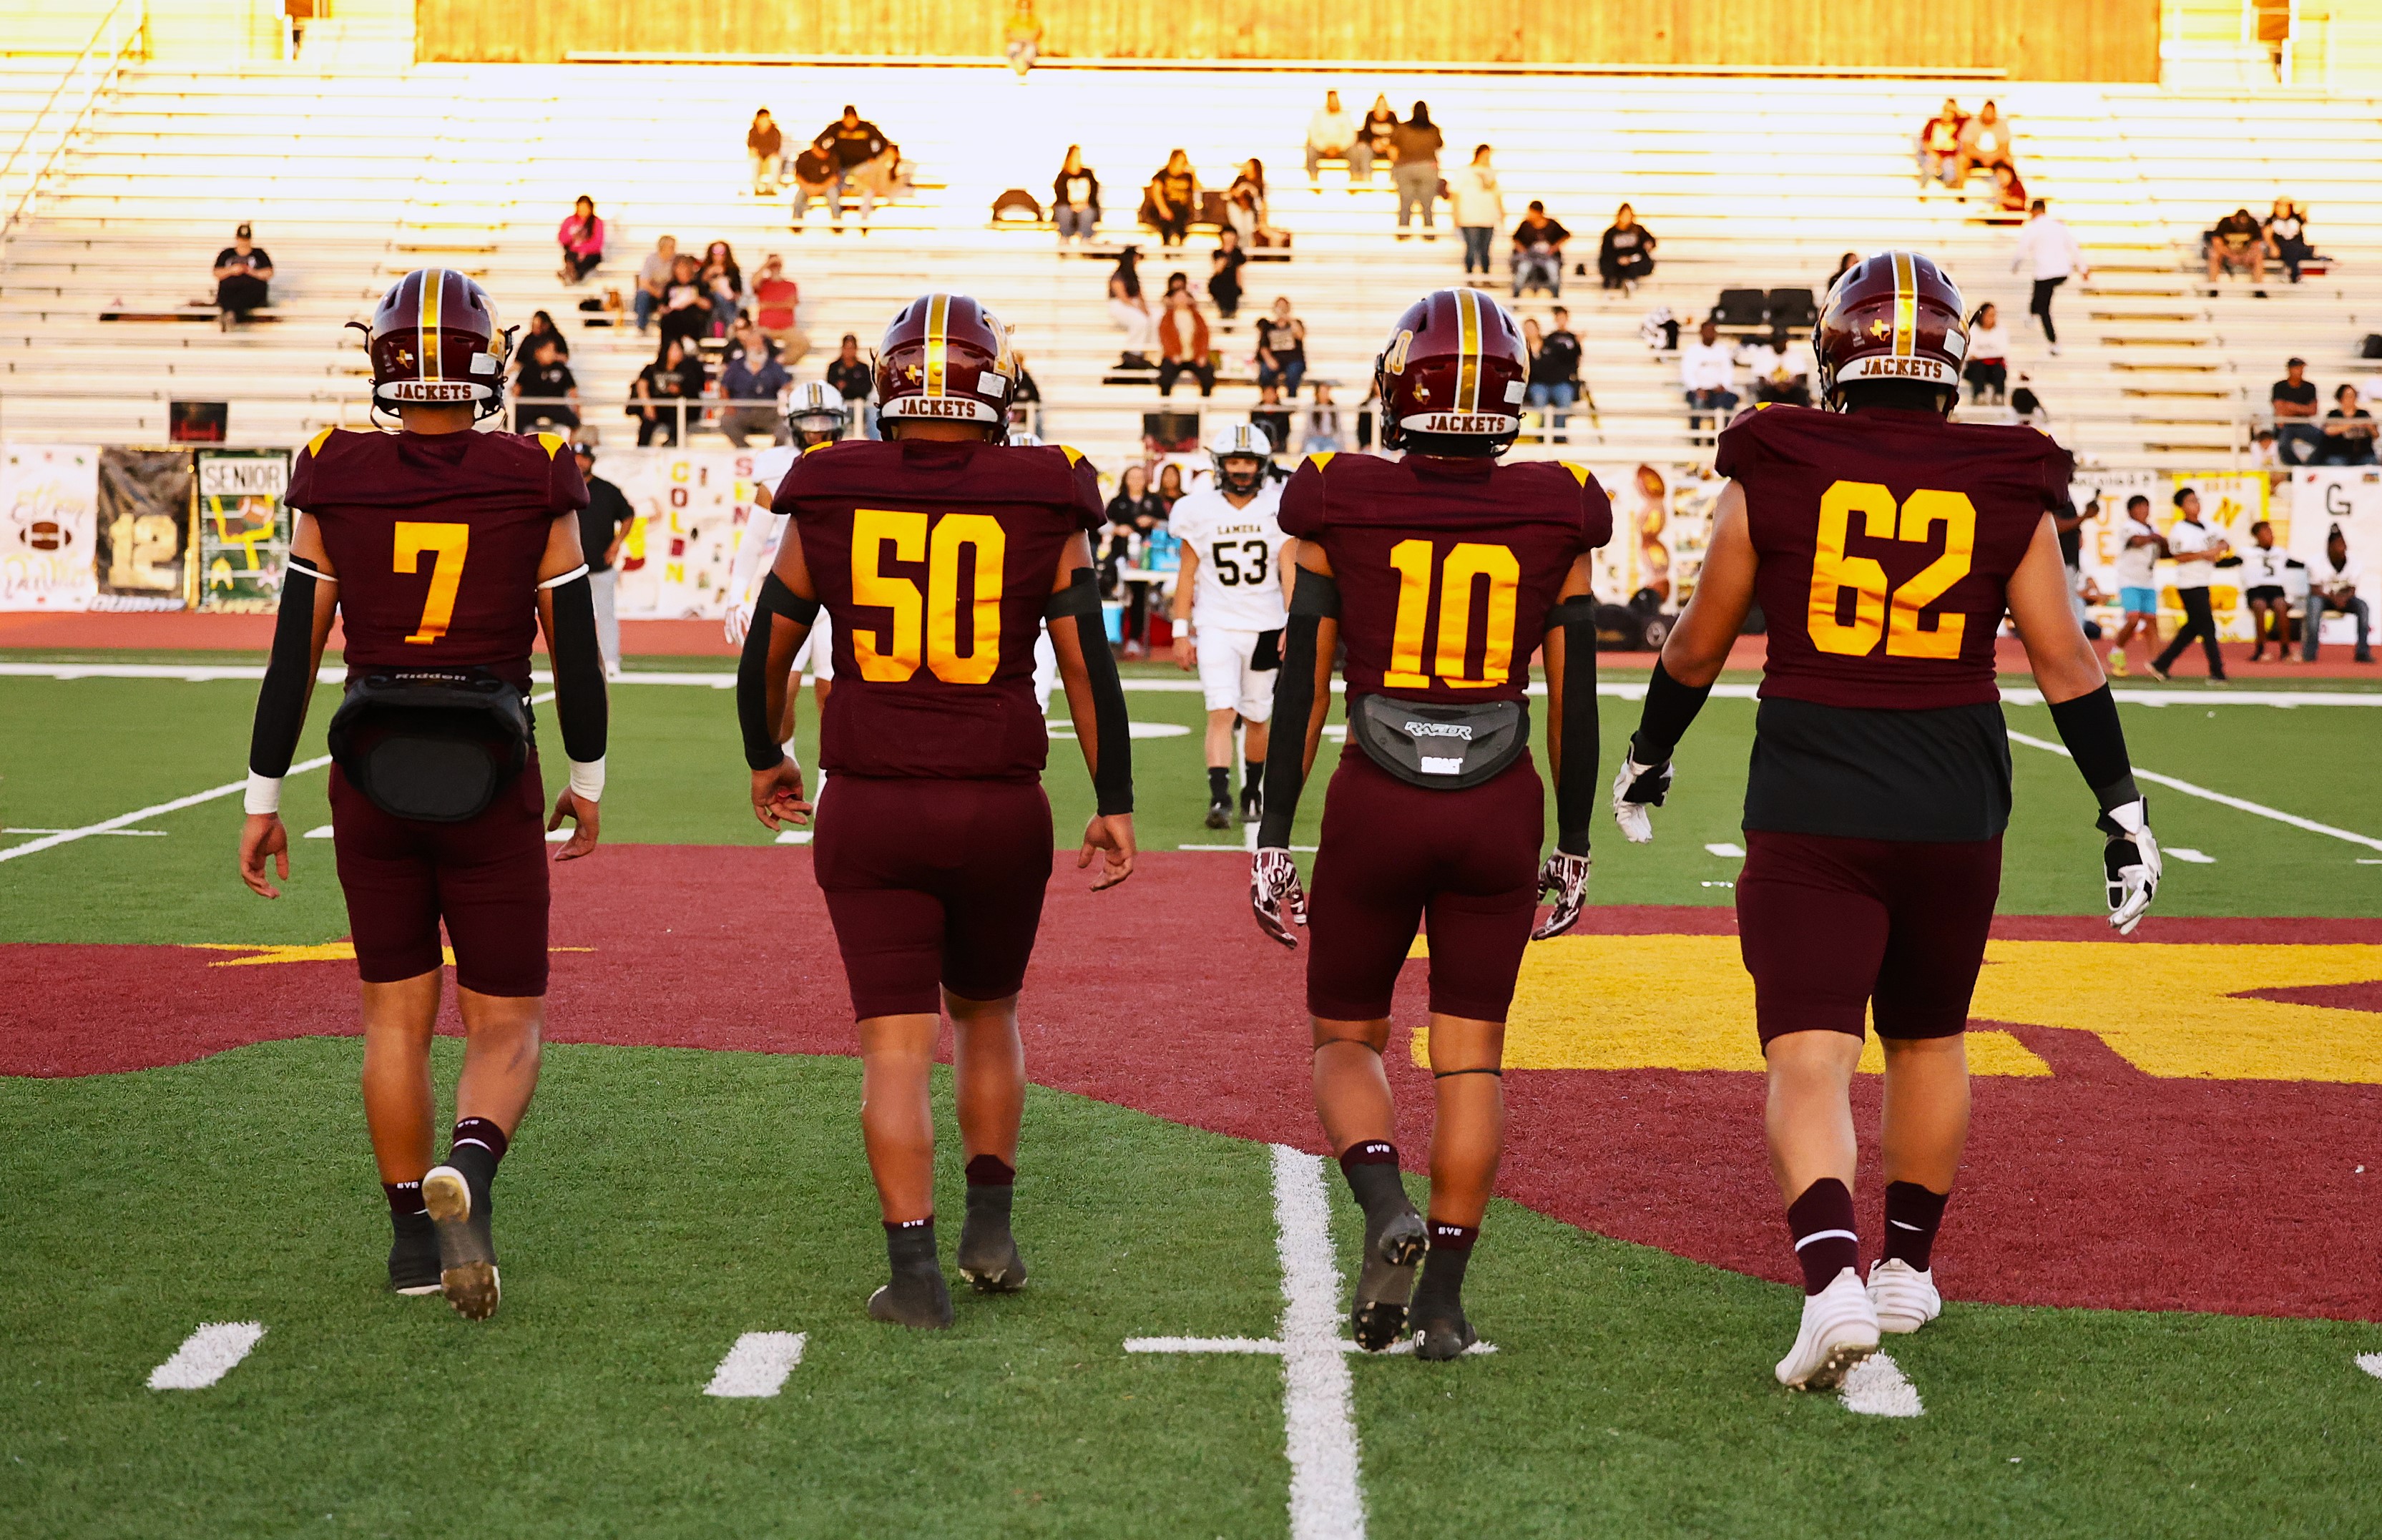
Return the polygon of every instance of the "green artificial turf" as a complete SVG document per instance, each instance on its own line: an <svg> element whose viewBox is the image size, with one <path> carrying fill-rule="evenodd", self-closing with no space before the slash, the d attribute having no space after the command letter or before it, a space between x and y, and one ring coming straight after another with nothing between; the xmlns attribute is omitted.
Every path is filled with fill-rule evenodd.
<svg viewBox="0 0 2382 1540"><path fill-rule="evenodd" d="M1047 1090L1029 1094L1017 1220L1034 1283L1014 1298L961 1297L957 1329L929 1336L868 1323L859 1308L883 1257L855 1125L858 1066L845 1059L559 1045L497 1189L506 1303L488 1324L382 1291L386 1224L355 1103L356 1040L318 1038L257 1045L183 1067L66 1081L0 1081L0 1187L8 1224L0 1311L0 1532L15 1536L239 1534L1271 1535L1286 1532L1280 1363L1270 1357L1124 1355L1130 1335L1271 1336L1282 1306L1265 1150ZM1475 1322L1499 1352L1442 1366L1399 1358L1352 1362L1368 1509L1373 1535L2212 1535L2369 1534L2382 1467L2382 1388L2351 1363L2378 1339L2358 1324L1959 1305L1893 1351L1927 1405L1919 1420L1872 1421L1771 1381L1796 1319L1797 1292L1590 1235L1500 1202L1490 1217L1467 1292ZM268 1328L253 1353L209 1390L153 1393L143 1380L195 1325L244 1319ZM701 1390L739 1333L805 1331L805 1354L777 1399L715 1400ZM1332 1176L1343 1268L1360 1227ZM944 1084L944 1211L960 1206Z"/></svg>

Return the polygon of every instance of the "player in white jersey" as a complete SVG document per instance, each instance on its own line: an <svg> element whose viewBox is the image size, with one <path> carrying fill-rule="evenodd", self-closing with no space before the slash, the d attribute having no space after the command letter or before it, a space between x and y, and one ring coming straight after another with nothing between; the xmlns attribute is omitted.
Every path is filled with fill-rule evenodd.
<svg viewBox="0 0 2382 1540"><path fill-rule="evenodd" d="M848 417L841 396L824 382L815 381L799 387L788 403L787 421L792 442L761 451L753 460L753 490L744 530L732 559L728 592L731 601L725 621L726 640L741 648L751 625L759 577L772 567L786 521L770 507L779 485L799 455L817 445L838 441ZM833 679L831 633L828 617L822 611L794 660L792 668L812 683L822 712ZM795 691L789 691L781 737L783 743L792 740Z"/></svg>
<svg viewBox="0 0 2382 1540"><path fill-rule="evenodd" d="M1185 495L1172 510L1168 528L1182 543L1182 566L1172 600L1175 661L1185 671L1197 667L1207 713L1205 745L1209 800L1207 827L1224 829L1233 815L1229 779L1235 722L1246 724L1241 821L1254 825L1262 815L1261 782L1282 631L1286 617L1283 555L1289 541L1279 525L1280 487L1268 475L1273 446L1263 427L1238 422L1218 431L1207 446L1215 471L1211 483Z"/></svg>

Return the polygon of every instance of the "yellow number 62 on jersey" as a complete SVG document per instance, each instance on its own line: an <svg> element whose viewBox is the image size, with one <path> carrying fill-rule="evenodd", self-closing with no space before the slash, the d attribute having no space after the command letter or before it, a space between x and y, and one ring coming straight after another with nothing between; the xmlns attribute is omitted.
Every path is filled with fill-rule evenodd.
<svg viewBox="0 0 2382 1540"><path fill-rule="evenodd" d="M1959 656L1967 617L1957 614L1939 614L1932 629L1921 626L1921 613L1971 570L1976 519L1973 504L1964 493L1918 489L1898 505L1885 484L1837 481L1822 495L1806 625L1816 650L1850 657L1870 654L1883 635L1888 656L1945 659ZM1876 559L1845 554L1852 516L1862 516L1862 532L1871 539L1929 544L1933 526L1940 522L1945 530L1943 554L1890 593L1886 572ZM1855 594L1850 621L1842 620L1842 593L1848 588Z"/></svg>

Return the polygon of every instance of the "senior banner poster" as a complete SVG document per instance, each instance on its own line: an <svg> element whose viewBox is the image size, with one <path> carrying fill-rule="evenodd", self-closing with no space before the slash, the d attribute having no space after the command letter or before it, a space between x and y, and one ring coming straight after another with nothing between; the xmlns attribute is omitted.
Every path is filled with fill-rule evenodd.
<svg viewBox="0 0 2382 1540"><path fill-rule="evenodd" d="M2338 528L2346 544L2350 567L2364 571L2358 595L2382 615L2382 469L2368 467L2301 468L2291 472L2288 550L2314 574L2332 571L2325 548L2331 532Z"/></svg>
<svg viewBox="0 0 2382 1540"><path fill-rule="evenodd" d="M725 616L727 584L747 504L753 493L751 451L646 448L607 452L598 463L597 472L618 484L639 517L623 542L617 596L618 614L630 618L701 618Z"/></svg>
<svg viewBox="0 0 2382 1540"><path fill-rule="evenodd" d="M190 531L193 469L190 450L150 450L110 448L102 451L98 470L96 565L97 593L90 607L98 610L178 610L185 606L186 552Z"/></svg>
<svg viewBox="0 0 2382 1540"><path fill-rule="evenodd" d="M203 450L197 453L198 506L196 547L199 608L211 611L255 612L271 610L276 605L291 532L291 515L284 500L289 479L289 455L283 449Z"/></svg>
<svg viewBox="0 0 2382 1540"><path fill-rule="evenodd" d="M87 609L96 591L93 566L98 448L80 446L9 446L0 452L0 610Z"/></svg>
<svg viewBox="0 0 2382 1540"><path fill-rule="evenodd" d="M1712 505L1722 483L1681 467L1646 463L1605 463L1590 467L1613 505L1613 537L1593 557L1593 589L1602 602L1624 604L1641 590L1653 590L1667 611L1681 608L1691 591L1710 533Z"/></svg>

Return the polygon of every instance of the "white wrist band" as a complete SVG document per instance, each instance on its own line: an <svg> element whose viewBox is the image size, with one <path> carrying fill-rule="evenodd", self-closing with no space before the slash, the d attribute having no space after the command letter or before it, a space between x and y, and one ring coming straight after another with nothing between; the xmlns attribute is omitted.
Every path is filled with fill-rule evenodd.
<svg viewBox="0 0 2382 1540"><path fill-rule="evenodd" d="M251 815L277 814L280 810L282 777L268 777L251 770L248 775L244 801L244 811Z"/></svg>
<svg viewBox="0 0 2382 1540"><path fill-rule="evenodd" d="M606 757L600 757L591 762L568 761L570 788L575 799L600 803L606 781Z"/></svg>

